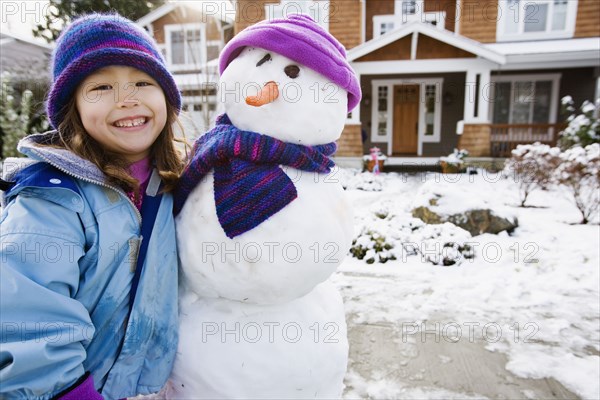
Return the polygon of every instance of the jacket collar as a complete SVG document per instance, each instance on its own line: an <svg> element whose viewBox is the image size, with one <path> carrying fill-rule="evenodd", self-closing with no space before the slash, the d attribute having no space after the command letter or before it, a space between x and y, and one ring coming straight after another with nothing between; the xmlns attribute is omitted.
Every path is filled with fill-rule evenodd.
<svg viewBox="0 0 600 400"><path fill-rule="evenodd" d="M47 144L55 142L58 137L58 132L54 130L43 133L30 135L22 139L17 146L18 151L34 160L47 162L62 171L77 178L84 180L105 183L107 179L103 172L93 163L78 156L68 150L46 146L41 146L41 144Z"/></svg>

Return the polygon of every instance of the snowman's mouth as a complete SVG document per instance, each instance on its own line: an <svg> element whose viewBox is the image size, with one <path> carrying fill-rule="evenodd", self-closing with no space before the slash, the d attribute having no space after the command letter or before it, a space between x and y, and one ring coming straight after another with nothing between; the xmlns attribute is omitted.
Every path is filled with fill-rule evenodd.
<svg viewBox="0 0 600 400"><path fill-rule="evenodd" d="M276 100L279 96L279 91L277 83L273 81L268 81L264 86L259 92L256 96L249 96L245 99L247 104L252 106L259 107L271 103Z"/></svg>

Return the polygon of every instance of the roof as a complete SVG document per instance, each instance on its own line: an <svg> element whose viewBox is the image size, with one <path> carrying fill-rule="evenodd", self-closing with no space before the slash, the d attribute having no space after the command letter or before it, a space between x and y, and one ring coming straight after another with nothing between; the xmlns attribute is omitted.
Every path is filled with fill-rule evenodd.
<svg viewBox="0 0 600 400"><path fill-rule="evenodd" d="M0 32L0 45L3 46L11 43L18 42L40 48L40 50L51 50L53 47L53 45L41 41L34 38L9 32Z"/></svg>
<svg viewBox="0 0 600 400"><path fill-rule="evenodd" d="M207 16L213 17L225 22L232 22L231 15L228 15L227 10L228 12L227 4L219 4L215 7L215 0L207 1L203 0L201 1L181 3L183 2L167 2L136 21L140 26L146 26L168 14L180 6L185 6L196 9L200 11L205 12ZM229 3L226 0L221 3Z"/></svg>
<svg viewBox="0 0 600 400"><path fill-rule="evenodd" d="M590 38L584 38L536 41L508 42L485 44L484 46L489 49L505 56L509 64L517 63L536 62L550 62L560 60L580 61L589 60L592 66L600 66L600 37L594 37Z"/></svg>
<svg viewBox="0 0 600 400"><path fill-rule="evenodd" d="M351 62L376 50L394 42L402 38L416 33L425 35L447 44L471 53L498 64L506 64L506 57L502 54L493 49L487 47L479 42L443 29L439 29L427 23L423 23L415 21L402 25L398 28L378 37L368 41L348 51L348 61Z"/></svg>

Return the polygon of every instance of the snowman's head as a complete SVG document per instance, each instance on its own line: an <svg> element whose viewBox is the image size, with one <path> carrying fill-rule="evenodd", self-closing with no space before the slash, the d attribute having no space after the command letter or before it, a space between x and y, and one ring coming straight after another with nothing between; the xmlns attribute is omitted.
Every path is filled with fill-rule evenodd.
<svg viewBox="0 0 600 400"><path fill-rule="evenodd" d="M240 129L258 132L286 142L308 145L324 144L337 140L341 135L346 119L348 107L348 92L326 77L303 65L275 52L256 47L246 47L229 65L221 77L220 98L224 103L226 112L234 125Z"/></svg>
<svg viewBox="0 0 600 400"><path fill-rule="evenodd" d="M309 145L323 144L339 139L348 114L360 101L361 95L360 85L355 73L347 61L344 46L308 16L295 14L285 18L264 21L246 28L230 40L220 55L219 70L221 75L220 98L231 121L238 128L262 133L287 142Z"/></svg>

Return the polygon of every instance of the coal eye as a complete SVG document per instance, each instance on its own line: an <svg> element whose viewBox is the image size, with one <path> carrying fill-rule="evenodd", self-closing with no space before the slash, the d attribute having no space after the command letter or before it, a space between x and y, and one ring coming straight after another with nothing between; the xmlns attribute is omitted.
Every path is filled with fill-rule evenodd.
<svg viewBox="0 0 600 400"><path fill-rule="evenodd" d="M297 78L299 74L300 70L298 66L294 65L289 65L284 68L284 72L285 72L287 76L293 79Z"/></svg>
<svg viewBox="0 0 600 400"><path fill-rule="evenodd" d="M265 63L266 62L272 60L271 56L268 52L256 65L258 67Z"/></svg>

